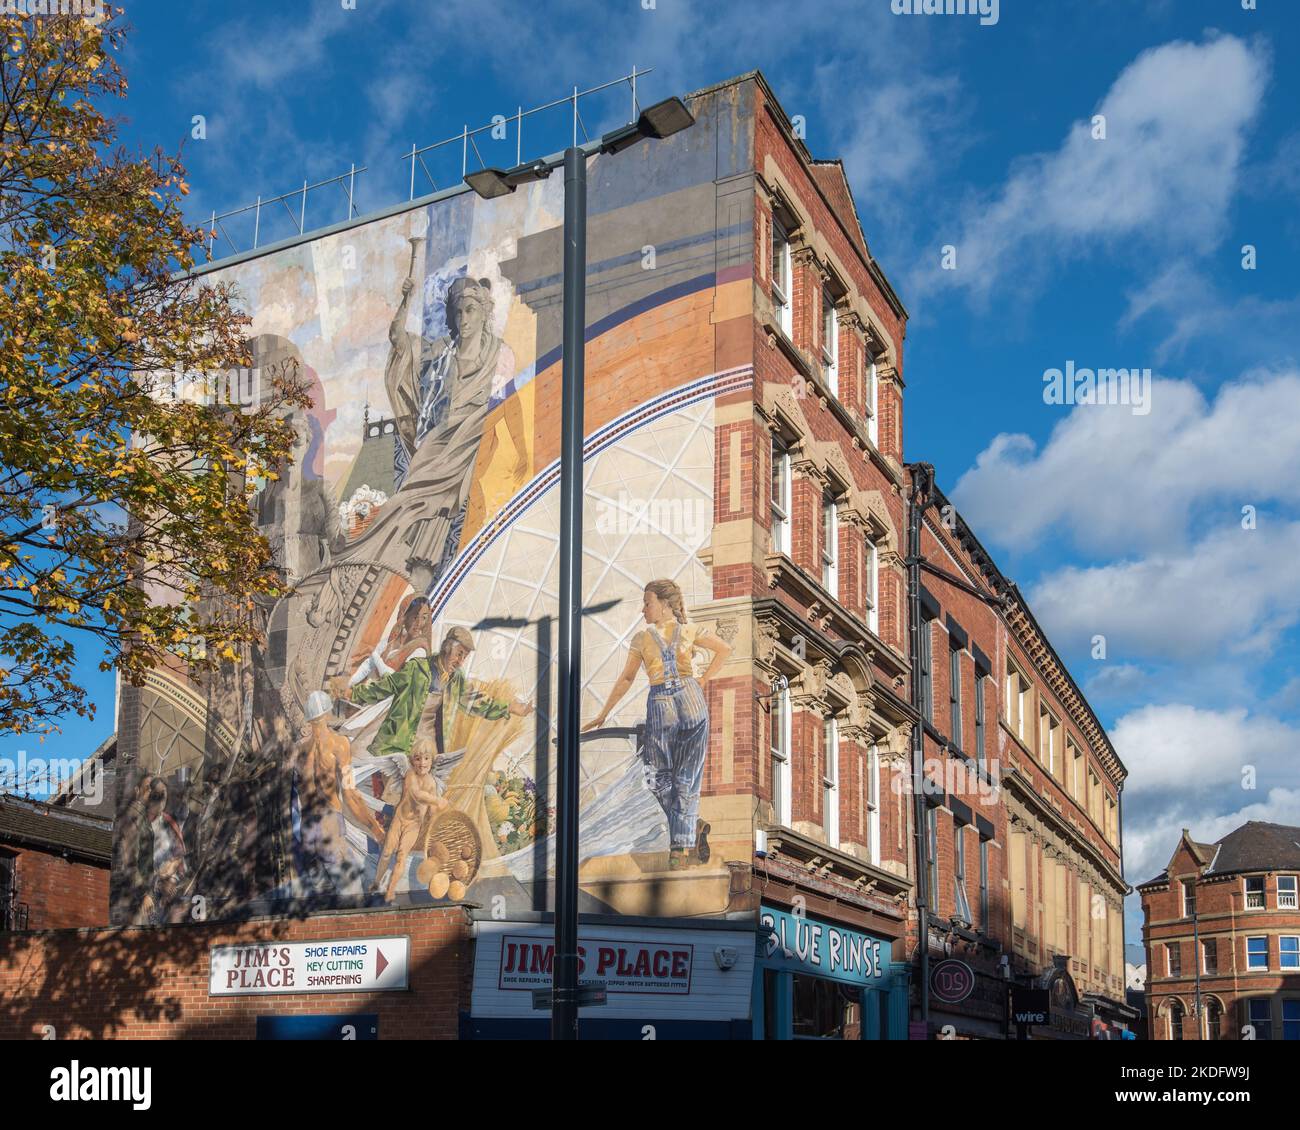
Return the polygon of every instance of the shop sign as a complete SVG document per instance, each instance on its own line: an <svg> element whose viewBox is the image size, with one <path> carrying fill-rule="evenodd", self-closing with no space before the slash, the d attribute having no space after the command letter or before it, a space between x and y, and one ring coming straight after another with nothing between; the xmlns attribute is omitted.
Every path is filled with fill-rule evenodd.
<svg viewBox="0 0 1300 1130"><path fill-rule="evenodd" d="M935 999L948 1004L957 1004L967 999L971 994L975 986L975 976L970 966L958 959L947 959L936 964L931 970L930 979L931 994Z"/></svg>
<svg viewBox="0 0 1300 1130"><path fill-rule="evenodd" d="M371 992L407 989L409 939L403 936L366 939L315 940L303 943L272 942L247 945L213 947L210 956L210 995L257 995L291 993Z"/></svg>
<svg viewBox="0 0 1300 1130"><path fill-rule="evenodd" d="M1018 986L1012 992L1013 1021L1019 1025L1046 1025L1050 1023L1051 1005L1048 990L1039 988L1029 988Z"/></svg>
<svg viewBox="0 0 1300 1130"><path fill-rule="evenodd" d="M873 982L884 978L891 951L889 942L858 931L768 907L762 907L760 921L768 933L760 941L760 956L766 966L822 977L857 983Z"/></svg>
<svg viewBox="0 0 1300 1130"><path fill-rule="evenodd" d="M579 974L603 984L606 993L673 994L690 994L694 948L692 944L627 941L584 937L579 944ZM554 942L535 935L504 935L501 940L498 986L501 990L551 990Z"/></svg>

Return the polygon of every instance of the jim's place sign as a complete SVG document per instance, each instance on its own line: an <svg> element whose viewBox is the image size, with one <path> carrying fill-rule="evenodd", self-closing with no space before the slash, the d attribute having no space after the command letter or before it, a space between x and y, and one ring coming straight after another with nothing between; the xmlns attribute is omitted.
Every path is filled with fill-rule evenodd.
<svg viewBox="0 0 1300 1130"><path fill-rule="evenodd" d="M890 943L867 934L763 906L760 921L767 937L760 940L760 956L765 966L857 983L871 982L884 977L891 953Z"/></svg>
<svg viewBox="0 0 1300 1130"><path fill-rule="evenodd" d="M690 944L663 944L583 938L579 946L579 974L582 979L602 982L608 993L668 994L686 994L690 993L694 946ZM530 990L552 987L553 943L537 936L504 935L502 939L498 986L501 990Z"/></svg>
<svg viewBox="0 0 1300 1130"><path fill-rule="evenodd" d="M407 989L409 938L387 937L375 939L322 940L303 943L263 943L241 946L220 946L212 948L210 962L210 995L392 991Z"/></svg>

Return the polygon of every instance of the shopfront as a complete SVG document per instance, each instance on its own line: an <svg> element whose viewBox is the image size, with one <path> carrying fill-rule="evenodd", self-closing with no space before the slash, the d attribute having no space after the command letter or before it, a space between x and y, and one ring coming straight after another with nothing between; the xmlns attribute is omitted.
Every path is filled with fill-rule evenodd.
<svg viewBox="0 0 1300 1130"><path fill-rule="evenodd" d="M605 1003L579 1009L579 1037L584 1040L749 1039L751 994L755 962L755 931L752 919L742 924L725 920L584 918L579 927L580 984L604 987ZM497 921L482 918L474 923L475 949L470 1014L462 1018L461 1037L472 1039L546 1039L550 1031L551 1013L537 993L545 993L552 985L554 922L538 916L527 920Z"/></svg>
<svg viewBox="0 0 1300 1130"><path fill-rule="evenodd" d="M908 980L906 964L894 962L891 940L819 918L763 904L760 913L760 926L754 982L754 1038L759 1039L836 1039L869 1040L906 1039L908 1017Z"/></svg>

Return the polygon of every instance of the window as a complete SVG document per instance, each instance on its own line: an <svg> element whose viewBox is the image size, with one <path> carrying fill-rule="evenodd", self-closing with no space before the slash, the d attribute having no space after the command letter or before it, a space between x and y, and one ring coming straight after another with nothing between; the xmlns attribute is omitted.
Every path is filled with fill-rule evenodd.
<svg viewBox="0 0 1300 1130"><path fill-rule="evenodd" d="M954 917L968 927L973 924L966 886L965 853L965 826L954 817L953 831L954 835Z"/></svg>
<svg viewBox="0 0 1300 1130"><path fill-rule="evenodd" d="M1205 1003L1205 1040L1220 1040L1222 1023L1222 1007L1217 999L1211 997Z"/></svg>
<svg viewBox="0 0 1300 1130"><path fill-rule="evenodd" d="M1118 845L1118 814L1117 801L1111 793L1107 792L1105 800L1106 805L1105 816L1105 834L1110 843Z"/></svg>
<svg viewBox="0 0 1300 1130"><path fill-rule="evenodd" d="M1102 821L1102 814L1101 810L1102 800L1100 781L1091 769L1088 772L1088 809L1089 815L1095 824L1100 825Z"/></svg>
<svg viewBox="0 0 1300 1130"><path fill-rule="evenodd" d="M1252 970L1266 970L1268 966L1268 938L1265 936L1247 937L1247 969Z"/></svg>
<svg viewBox="0 0 1300 1130"><path fill-rule="evenodd" d="M867 616L868 626L873 633L879 634L878 591L878 570L879 552L877 544L868 533L865 542L864 569L864 600Z"/></svg>
<svg viewBox="0 0 1300 1130"><path fill-rule="evenodd" d="M779 327L789 338L792 334L793 319L792 315L791 252L787 229L774 215L772 226L772 291Z"/></svg>
<svg viewBox="0 0 1300 1130"><path fill-rule="evenodd" d="M1185 1011L1181 1003L1176 1000L1170 1003L1169 1016L1170 1030L1169 1039L1180 1041L1184 1038L1182 1028Z"/></svg>
<svg viewBox="0 0 1300 1130"><path fill-rule="evenodd" d="M1031 735L1029 713L1031 698L1031 685L1028 680L1016 666L1009 661L1007 673L1006 710L1008 723L1011 729L1022 742L1028 742Z"/></svg>
<svg viewBox="0 0 1300 1130"><path fill-rule="evenodd" d="M866 805L867 809L868 835L868 844L871 864L880 864L880 764L877 746L873 744L870 749L868 757L868 784Z"/></svg>
<svg viewBox="0 0 1300 1130"><path fill-rule="evenodd" d="M1068 785L1071 797L1078 803L1084 804L1083 790L1084 786L1084 760L1083 755L1073 741L1067 737L1066 746L1070 772Z"/></svg>
<svg viewBox="0 0 1300 1130"><path fill-rule="evenodd" d="M1189 918L1196 914L1196 885L1195 880L1183 880L1181 884L1182 900L1182 910L1181 917Z"/></svg>
<svg viewBox="0 0 1300 1130"><path fill-rule="evenodd" d="M1181 947L1179 943L1171 943L1166 945L1167 965L1168 976L1173 977L1181 977Z"/></svg>
<svg viewBox="0 0 1300 1130"><path fill-rule="evenodd" d="M871 442L878 446L878 394L877 365L874 357L868 357L864 364L864 409L866 416L868 437Z"/></svg>
<svg viewBox="0 0 1300 1130"><path fill-rule="evenodd" d="M1039 726L1039 760L1053 777L1059 776L1061 768L1060 763L1060 741L1061 729L1060 722L1044 707L1040 707Z"/></svg>
<svg viewBox="0 0 1300 1130"><path fill-rule="evenodd" d="M1208 975L1218 974L1217 947L1217 939L1206 939L1202 941L1203 963L1203 972Z"/></svg>
<svg viewBox="0 0 1300 1130"><path fill-rule="evenodd" d="M0 931L8 930L17 928L17 910L16 857L14 853L0 851Z"/></svg>
<svg viewBox="0 0 1300 1130"><path fill-rule="evenodd" d="M824 830L827 842L832 847L838 847L840 842L838 785L839 781L839 749L837 720L832 717L826 719L824 725L825 771L823 782L823 814Z"/></svg>
<svg viewBox="0 0 1300 1130"><path fill-rule="evenodd" d="M774 436L772 443L772 478L771 501L772 552L787 554L791 552L791 530L792 494L790 457L788 448L779 437Z"/></svg>
<svg viewBox="0 0 1300 1130"><path fill-rule="evenodd" d="M1291 875L1282 875L1277 878L1277 905L1279 909L1297 909L1297 876Z"/></svg>
<svg viewBox="0 0 1300 1130"><path fill-rule="evenodd" d="M838 378L838 346L835 301L828 288L822 291L822 339L821 343L822 365L822 374L831 393L839 397Z"/></svg>
<svg viewBox="0 0 1300 1130"><path fill-rule="evenodd" d="M1245 888L1245 909L1264 909L1265 905L1264 897L1264 877L1248 877L1244 878Z"/></svg>
<svg viewBox="0 0 1300 1130"><path fill-rule="evenodd" d="M928 806L926 812L927 850L927 900L928 908L933 914L938 914L938 844L937 839L938 809L933 806Z"/></svg>
<svg viewBox="0 0 1300 1130"><path fill-rule="evenodd" d="M980 924L985 934L989 933L989 843L987 839L981 838L979 846L980 890Z"/></svg>
<svg viewBox="0 0 1300 1130"><path fill-rule="evenodd" d="M1283 1041L1289 1041L1300 1040L1300 999L1284 999L1282 1005Z"/></svg>
<svg viewBox="0 0 1300 1130"><path fill-rule="evenodd" d="M961 650L956 647L950 647L949 700L950 739L959 750L963 747L961 705Z"/></svg>
<svg viewBox="0 0 1300 1130"><path fill-rule="evenodd" d="M975 714L975 753L977 768L982 768L986 759L986 729L985 700L988 675L978 674L976 679L974 708Z"/></svg>
<svg viewBox="0 0 1300 1130"><path fill-rule="evenodd" d="M1279 964L1282 969L1300 969L1300 936L1284 936L1279 937Z"/></svg>
<svg viewBox="0 0 1300 1130"><path fill-rule="evenodd" d="M777 693L771 720L771 754L773 815L779 825L789 826L791 819L790 772L791 714L790 693L787 685Z"/></svg>
<svg viewBox="0 0 1300 1130"><path fill-rule="evenodd" d="M1247 1022L1254 1030L1254 1039L1259 1040L1268 1040L1272 1039L1270 1000L1265 998L1256 998L1248 1001Z"/></svg>
<svg viewBox="0 0 1300 1130"><path fill-rule="evenodd" d="M923 616L919 633L920 655L918 656L920 669L922 713L927 722L933 723L933 682L932 659L932 620Z"/></svg>
<svg viewBox="0 0 1300 1130"><path fill-rule="evenodd" d="M823 495L822 516L823 520L822 557L822 584L834 596L838 597L838 529L837 508L833 494L828 491Z"/></svg>

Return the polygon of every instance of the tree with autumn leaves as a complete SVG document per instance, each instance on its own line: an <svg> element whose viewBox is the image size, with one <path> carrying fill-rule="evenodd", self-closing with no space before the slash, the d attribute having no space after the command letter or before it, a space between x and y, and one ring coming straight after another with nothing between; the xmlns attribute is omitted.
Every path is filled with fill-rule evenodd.
<svg viewBox="0 0 1300 1130"><path fill-rule="evenodd" d="M123 151L110 109L128 87L115 59L126 31L119 14L99 24L74 16L0 16L0 431L0 730L38 734L58 729L59 716L96 710L74 676L78 647L93 646L102 667L137 685L151 668L180 659L199 671L242 657L259 636L255 601L280 594L282 583L248 505L254 487L286 463L293 442L289 410L310 403L296 371L250 374L246 324L230 288L193 277L207 233L185 223L181 203L188 190L179 157Z"/></svg>

